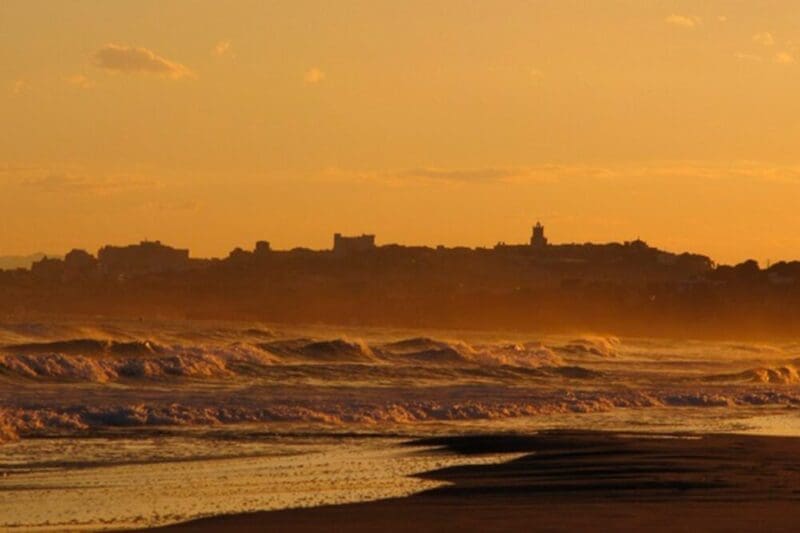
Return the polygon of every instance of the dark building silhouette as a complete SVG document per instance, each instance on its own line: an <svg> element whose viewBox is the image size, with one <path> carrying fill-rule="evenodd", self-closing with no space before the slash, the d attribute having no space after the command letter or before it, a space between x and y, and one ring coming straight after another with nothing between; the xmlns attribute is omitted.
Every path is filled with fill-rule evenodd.
<svg viewBox="0 0 800 533"><path fill-rule="evenodd" d="M267 241L258 241L251 250L235 249L226 259L190 259L188 250L175 249L155 241L121 247L107 246L100 250L97 259L83 250L72 250L63 260L47 258L35 262L30 270L0 271L0 316L25 316L29 313L86 313L141 317L148 313L185 318L255 318L290 323L374 324L396 326L506 328L572 331L582 329L648 335L778 334L795 336L800 329L800 261L779 262L764 270L753 260L730 266L716 265L707 255L662 251L641 240L601 243L549 243L543 224L533 226L530 242L497 245L493 248L406 246L396 244L376 245L374 235L334 236L333 249L305 249L273 250Z"/></svg>
<svg viewBox="0 0 800 533"><path fill-rule="evenodd" d="M271 251L271 247L268 241L261 240L256 242L254 250L254 254L257 256L262 256L267 254Z"/></svg>
<svg viewBox="0 0 800 533"><path fill-rule="evenodd" d="M64 257L64 275L65 279L70 280L85 278L93 275L96 271L98 261L94 256L83 250L73 249Z"/></svg>
<svg viewBox="0 0 800 533"><path fill-rule="evenodd" d="M188 249L178 249L163 245L160 241L143 241L137 245L131 245L123 247L105 246L98 251L98 263L101 273L115 275L137 275L186 270L192 266Z"/></svg>
<svg viewBox="0 0 800 533"><path fill-rule="evenodd" d="M64 268L64 263L61 259L55 258L49 258L45 256L31 265L31 274L38 279L51 281L63 278Z"/></svg>
<svg viewBox="0 0 800 533"><path fill-rule="evenodd" d="M267 258L272 251L270 244L268 241L261 240L256 242L253 251L247 251L240 247L237 247L230 252L227 259L233 262L240 264L252 261L255 258Z"/></svg>
<svg viewBox="0 0 800 533"><path fill-rule="evenodd" d="M544 234L544 227L538 220L536 224L533 228L532 236L530 241L530 245L535 248L542 248L546 247L548 243L547 239Z"/></svg>
<svg viewBox="0 0 800 533"><path fill-rule="evenodd" d="M334 240L333 251L339 253L356 253L374 250L376 248L375 241L375 235L365 234L358 236L344 236L339 233L334 233Z"/></svg>
<svg viewBox="0 0 800 533"><path fill-rule="evenodd" d="M229 254L227 258L228 261L236 262L240 263L248 260L252 257L252 253L247 251L240 247L235 247Z"/></svg>

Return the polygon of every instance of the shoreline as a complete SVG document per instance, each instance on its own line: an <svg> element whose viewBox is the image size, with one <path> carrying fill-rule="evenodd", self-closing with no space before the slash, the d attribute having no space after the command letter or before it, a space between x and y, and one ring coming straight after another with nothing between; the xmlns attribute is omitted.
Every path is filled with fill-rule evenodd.
<svg viewBox="0 0 800 533"><path fill-rule="evenodd" d="M526 436L483 435L421 439L406 444L440 447L443 453L456 453L462 456L502 453L522 453L519 458L498 464L459 466L418 474L422 478L449 483L444 486L406 497L351 504L216 516L145 530L161 532L272 531L306 532L315 531L606 531L685 531L796 530L796 517L800 511L800 438L725 434L656 434L560 430Z"/></svg>

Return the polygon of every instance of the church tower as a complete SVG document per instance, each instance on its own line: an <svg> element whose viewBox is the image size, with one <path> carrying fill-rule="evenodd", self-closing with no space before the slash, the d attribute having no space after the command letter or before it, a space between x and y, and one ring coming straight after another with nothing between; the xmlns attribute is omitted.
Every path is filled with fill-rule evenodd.
<svg viewBox="0 0 800 533"><path fill-rule="evenodd" d="M544 234L544 227L538 220L536 224L533 228L532 236L530 242L531 247L539 249L547 246L547 239Z"/></svg>

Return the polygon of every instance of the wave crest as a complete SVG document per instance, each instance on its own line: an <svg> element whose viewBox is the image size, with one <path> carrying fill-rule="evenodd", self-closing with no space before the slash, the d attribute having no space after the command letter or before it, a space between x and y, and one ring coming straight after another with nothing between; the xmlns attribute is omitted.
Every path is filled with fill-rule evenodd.
<svg viewBox="0 0 800 533"><path fill-rule="evenodd" d="M611 336L585 336L571 341L556 348L556 350L565 354L565 355L580 356L588 355L608 358L617 356L620 343L619 339Z"/></svg>
<svg viewBox="0 0 800 533"><path fill-rule="evenodd" d="M769 384L795 384L800 383L800 373L796 367L792 365L786 365L774 367L761 367L749 369L742 372L727 374L720 374L707 377L705 381L720 382L739 382Z"/></svg>
<svg viewBox="0 0 800 533"><path fill-rule="evenodd" d="M369 362L375 359L372 349L362 340L351 340L340 338L319 341L305 338L276 341L258 344L258 347L267 352L296 360L316 362Z"/></svg>
<svg viewBox="0 0 800 533"><path fill-rule="evenodd" d="M27 354L57 353L65 355L150 355L164 352L164 348L147 340L127 342L86 338L47 342L42 342L6 345L1 350L8 353Z"/></svg>

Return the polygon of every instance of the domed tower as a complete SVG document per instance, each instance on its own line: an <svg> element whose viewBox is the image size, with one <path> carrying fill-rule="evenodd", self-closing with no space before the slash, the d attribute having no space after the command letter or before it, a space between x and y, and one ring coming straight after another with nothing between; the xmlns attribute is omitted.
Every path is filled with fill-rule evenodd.
<svg viewBox="0 0 800 533"><path fill-rule="evenodd" d="M536 224L533 228L532 236L530 242L531 247L539 249L547 246L547 239L544 234L544 227L538 220Z"/></svg>

